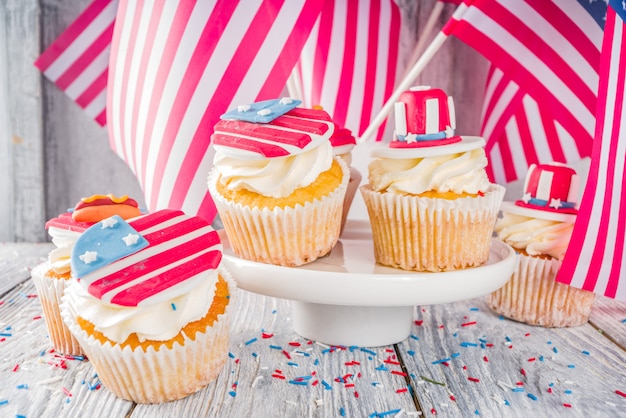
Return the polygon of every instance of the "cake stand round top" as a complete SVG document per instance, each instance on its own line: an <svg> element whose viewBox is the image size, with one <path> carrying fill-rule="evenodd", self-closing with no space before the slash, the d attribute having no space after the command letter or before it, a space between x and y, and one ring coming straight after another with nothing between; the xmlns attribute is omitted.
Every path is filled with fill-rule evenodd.
<svg viewBox="0 0 626 418"><path fill-rule="evenodd" d="M364 220L348 220L342 235L330 254L300 267L287 267L255 262L239 258L233 253L224 230L220 231L224 245L224 263L235 279L239 288L259 294L302 302L348 306L407 306L441 304L483 296L498 289L508 281L516 266L518 256L511 247L496 239L492 240L488 262L481 266L453 271L432 273L428 272L414 272L383 266L375 262L369 221Z"/></svg>

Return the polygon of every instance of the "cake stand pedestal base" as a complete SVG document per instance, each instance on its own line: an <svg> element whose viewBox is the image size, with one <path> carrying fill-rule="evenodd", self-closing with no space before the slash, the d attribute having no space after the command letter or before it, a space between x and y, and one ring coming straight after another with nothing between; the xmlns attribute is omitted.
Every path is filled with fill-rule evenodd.
<svg viewBox="0 0 626 418"><path fill-rule="evenodd" d="M304 338L330 345L371 347L391 345L402 341L409 337L414 308L413 306L388 307L371 307L332 305L292 301L293 319L294 330Z"/></svg>

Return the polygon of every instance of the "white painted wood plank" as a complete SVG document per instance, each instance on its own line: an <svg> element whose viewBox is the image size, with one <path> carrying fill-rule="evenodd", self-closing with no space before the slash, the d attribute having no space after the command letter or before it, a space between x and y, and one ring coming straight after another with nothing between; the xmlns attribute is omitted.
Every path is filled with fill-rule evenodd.
<svg viewBox="0 0 626 418"><path fill-rule="evenodd" d="M474 415L504 417L553 416L618 416L626 410L626 399L614 392L626 388L626 352L588 325L569 329L549 329L531 326L504 319L490 311L481 298L453 304L418 308L416 320L424 322L414 328L414 335L420 340L410 339L399 346L415 384L420 404L425 411L436 410L437 415L454 417ZM422 381L420 375L444 384L445 386ZM449 358L448 367L437 362Z"/></svg>
<svg viewBox="0 0 626 418"><path fill-rule="evenodd" d="M590 323L626 350L626 303L597 295L590 319Z"/></svg>
<svg viewBox="0 0 626 418"><path fill-rule="evenodd" d="M42 244L20 243L20 244L0 242L0 296L14 288L18 284L30 279L30 271L33 267L46 259L49 252L54 246L48 243Z"/></svg>

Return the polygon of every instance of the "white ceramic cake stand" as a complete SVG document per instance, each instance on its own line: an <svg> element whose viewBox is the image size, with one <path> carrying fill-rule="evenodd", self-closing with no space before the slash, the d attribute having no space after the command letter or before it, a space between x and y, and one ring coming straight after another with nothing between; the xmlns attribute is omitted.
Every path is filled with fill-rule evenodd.
<svg viewBox="0 0 626 418"><path fill-rule="evenodd" d="M456 271L436 273L411 272L382 266L374 261L373 247L369 223L364 220L348 220L342 236L330 254L306 265L294 268L278 266L244 260L235 256L223 231L221 235L224 242L224 262L241 289L264 295L291 300L293 311L293 325L296 332L305 338L331 345L358 346L383 346L399 342L409 337L415 305L441 304L483 296L503 286L509 279L516 266L517 256L511 247L497 240L492 240L489 261L483 266Z"/></svg>

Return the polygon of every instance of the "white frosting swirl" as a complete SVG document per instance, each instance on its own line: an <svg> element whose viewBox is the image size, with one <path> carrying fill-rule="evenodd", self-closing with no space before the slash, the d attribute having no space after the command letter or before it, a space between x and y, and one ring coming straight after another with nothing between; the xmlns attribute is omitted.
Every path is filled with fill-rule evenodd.
<svg viewBox="0 0 626 418"><path fill-rule="evenodd" d="M564 256L573 232L573 223L554 221L534 218L508 213L504 213L502 218L498 219L494 228L498 238L516 249L523 250L530 255L539 255L546 254L557 259L562 260Z"/></svg>
<svg viewBox="0 0 626 418"><path fill-rule="evenodd" d="M48 254L48 259L51 265L51 268L58 274L64 274L70 271L70 262L72 249L81 232L71 231L55 227L49 227L48 232L52 239L52 243L57 247Z"/></svg>
<svg viewBox="0 0 626 418"><path fill-rule="evenodd" d="M463 193L475 194L479 192L486 192L490 185L485 169L487 165L487 159L483 148L477 148L470 151L447 155L413 158L398 159L392 158L381 158L373 160L369 165L369 184L372 189L378 191L388 191L405 194L420 194L427 191Z"/></svg>
<svg viewBox="0 0 626 418"><path fill-rule="evenodd" d="M252 159L235 159L217 151L214 160L214 165L221 177L222 184L228 183L228 188L235 191L240 190L249 190L263 195L277 198L289 196L294 190L305 187L313 183L322 172L326 171L331 167L333 159L333 150L329 141L324 141L317 147L299 154L282 157L256 160Z"/></svg>
<svg viewBox="0 0 626 418"><path fill-rule="evenodd" d="M140 340L166 341L176 336L184 326L205 316L209 310L215 293L218 276L218 270L205 271L205 279L200 281L192 290L167 300L145 306L129 307L111 304L94 297L81 285L77 281L73 281L65 290L65 295L64 299L74 316L80 316L94 325L96 330L100 332L110 340L121 344L134 332Z"/></svg>

